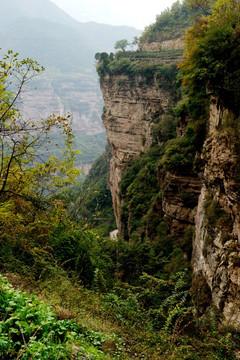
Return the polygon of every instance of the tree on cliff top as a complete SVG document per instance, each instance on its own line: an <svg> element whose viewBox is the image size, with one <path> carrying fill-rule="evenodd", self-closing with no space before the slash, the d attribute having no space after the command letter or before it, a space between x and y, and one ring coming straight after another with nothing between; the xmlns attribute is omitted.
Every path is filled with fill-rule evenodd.
<svg viewBox="0 0 240 360"><path fill-rule="evenodd" d="M121 39L123 40L119 40L115 43L114 47L116 50L121 49L123 51L125 51L127 46L129 45L128 41L125 39Z"/></svg>

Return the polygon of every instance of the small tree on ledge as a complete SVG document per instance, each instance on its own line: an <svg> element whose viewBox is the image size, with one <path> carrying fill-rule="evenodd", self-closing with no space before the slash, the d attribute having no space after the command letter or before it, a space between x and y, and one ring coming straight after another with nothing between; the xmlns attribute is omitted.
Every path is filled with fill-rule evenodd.
<svg viewBox="0 0 240 360"><path fill-rule="evenodd" d="M129 44L127 40L125 39L121 39L123 40L119 40L115 43L114 47L116 50L121 49L123 51L125 51L126 48Z"/></svg>

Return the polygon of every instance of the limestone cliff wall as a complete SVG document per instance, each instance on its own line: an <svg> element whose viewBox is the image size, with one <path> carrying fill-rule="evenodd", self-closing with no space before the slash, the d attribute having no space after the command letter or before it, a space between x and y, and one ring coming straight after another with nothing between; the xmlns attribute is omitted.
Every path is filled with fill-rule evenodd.
<svg viewBox="0 0 240 360"><path fill-rule="evenodd" d="M201 180L197 175L191 174L178 175L170 172L167 172L164 176L161 182L163 194L162 207L164 213L171 221L170 227L171 231L171 235L175 237L182 236L186 228L190 225L195 225L195 215L196 211L195 209L198 203L198 199L201 191L202 184Z"/></svg>
<svg viewBox="0 0 240 360"><path fill-rule="evenodd" d="M183 174L159 170L159 188L162 193L161 208L166 217L171 229L170 238L181 237L188 226L195 226L195 236L193 240L192 266L194 275L192 290L193 300L198 298L197 292L203 291L208 299L204 305L204 311L211 302L224 315L224 324L236 327L240 326L240 208L240 177L239 156L240 152L239 137L240 130L239 121L231 112L224 107L216 96L211 95L208 131L201 156L204 161L204 172L200 174L189 173ZM148 85L139 78L133 82L126 76L116 76L104 78L101 85L105 106L104 113L102 118L112 150L112 156L109 182L113 200L113 205L118 228L121 232L120 211L119 184L124 170L128 161L137 158L141 152L147 151L151 146L153 139L151 130L156 119L162 115L168 104L170 94L155 84ZM178 137L183 135L184 131L178 133ZM205 290L200 289L201 285L205 286Z"/></svg>
<svg viewBox="0 0 240 360"><path fill-rule="evenodd" d="M110 164L110 176L109 183L113 201L113 206L118 229L121 230L120 216L119 211L120 207L119 190L119 185L123 171L128 161L135 159L140 153L145 151L150 148L153 139L151 130L155 120L163 113L167 106L169 100L170 94L162 89L154 83L150 85L145 83L141 78L136 78L133 83L128 76L115 76L111 77L105 77L101 83L101 88L103 95L105 107L102 119L106 129L107 137L112 149L112 156Z"/></svg>
<svg viewBox="0 0 240 360"><path fill-rule="evenodd" d="M239 314L240 300L239 296L240 288L240 214L239 179L237 179L239 155L239 138L237 133L239 119L236 119L232 113L223 107L215 96L212 96L210 108L209 133L203 149L203 159L205 160L204 181L199 199L195 222L196 224L196 236L193 243L193 251L192 264L196 280L201 275L205 280L211 291L212 300L214 304L224 315L224 323L232 326L239 327L240 323L240 312Z"/></svg>

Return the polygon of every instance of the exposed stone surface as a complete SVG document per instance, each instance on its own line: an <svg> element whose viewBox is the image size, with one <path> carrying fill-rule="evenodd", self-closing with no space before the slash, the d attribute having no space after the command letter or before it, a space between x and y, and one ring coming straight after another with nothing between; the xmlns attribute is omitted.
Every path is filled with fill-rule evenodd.
<svg viewBox="0 0 240 360"><path fill-rule="evenodd" d="M204 145L203 157L205 161L204 182L199 200L196 218L196 235L193 247L193 253L192 264L195 275L202 273L208 284L211 290L213 302L216 306L224 315L224 323L232 326L239 327L240 323L240 315L239 311L240 301L239 297L240 287L240 241L239 223L240 207L238 187L235 174L238 158L238 151L236 145L239 140L237 134L233 129L234 123L228 124L230 118L237 123L237 119L233 119L233 115L221 105L216 97L212 96L210 109L209 132L208 137Z"/></svg>
<svg viewBox="0 0 240 360"><path fill-rule="evenodd" d="M176 39L165 40L161 42L150 42L140 43L139 48L140 50L145 51L159 51L160 49L164 50L179 49L183 49L184 47L184 42L182 38L174 38Z"/></svg>
<svg viewBox="0 0 240 360"><path fill-rule="evenodd" d="M114 77L107 77L102 81L101 88L103 95L105 106L104 112L102 117L104 125L106 129L107 137L112 149L112 156L110 164L110 185L113 201L113 205L118 229L121 229L119 210L120 206L119 193L119 183L121 179L122 173L125 168L128 161L137 158L141 152L145 152L151 146L153 138L152 139L151 129L156 118L159 118L167 106L169 99L169 93L159 88L156 84L148 85L139 78L135 80L134 85L127 76L116 76Z"/></svg>
<svg viewBox="0 0 240 360"><path fill-rule="evenodd" d="M198 198L201 190L201 183L200 179L196 176L190 175L184 176L168 173L165 178L165 184L167 184L166 188L164 192L163 209L166 215L170 216L177 220L183 221L190 224L194 224L195 218L195 209L194 209L198 202Z"/></svg>
<svg viewBox="0 0 240 360"><path fill-rule="evenodd" d="M240 327L240 202L239 165L239 120L219 102L218 98L212 95L210 103L210 115L208 133L203 149L202 157L205 162L204 173L199 176L190 173L179 175L159 170L158 179L163 195L161 209L168 219L171 227L171 236L181 236L188 225L195 225L195 237L193 244L192 266L195 277L192 289L205 293L206 288L208 294L203 302L205 309L211 300L224 316L223 324ZM124 170L128 161L136 158L140 152L148 150L152 143L151 129L156 118L160 117L168 103L169 95L154 84L150 86L137 78L133 84L126 75L104 79L101 86L105 104L105 110L102 118L112 150L110 185L118 230L121 232L120 214L119 185ZM185 123L180 125L178 136L183 136L186 127ZM198 289L202 283L205 290Z"/></svg>

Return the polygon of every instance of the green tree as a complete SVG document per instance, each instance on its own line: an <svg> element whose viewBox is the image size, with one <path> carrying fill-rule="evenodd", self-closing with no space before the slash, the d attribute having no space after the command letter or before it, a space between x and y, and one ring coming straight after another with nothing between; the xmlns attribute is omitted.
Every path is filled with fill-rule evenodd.
<svg viewBox="0 0 240 360"><path fill-rule="evenodd" d="M214 0L186 0L186 1L188 5L191 9L195 9L200 10L201 13L205 15L210 15L211 11L211 8L213 4Z"/></svg>
<svg viewBox="0 0 240 360"><path fill-rule="evenodd" d="M196 97L199 93L200 89L209 89L219 96L227 107L239 114L240 88L240 73L239 69L240 63L239 59L240 49L239 37L240 27L240 4L238 0L216 0L211 10L211 15L198 19L192 28L188 30L185 39L185 59L181 65L181 70L183 74L183 83L187 88L190 95Z"/></svg>
<svg viewBox="0 0 240 360"><path fill-rule="evenodd" d="M116 50L121 49L123 51L125 51L127 46L129 45L128 41L125 39L121 39L123 40L119 40L115 43L114 47Z"/></svg>
<svg viewBox="0 0 240 360"><path fill-rule="evenodd" d="M73 146L73 136L70 124L70 116L61 117L56 115L51 115L46 120L33 121L24 118L18 108L21 96L29 81L44 70L37 62L30 59L19 60L18 55L10 51L0 61L0 241L5 238L4 242L10 243L16 241L19 248L21 241L27 242L30 250L30 242L36 240L36 243L43 244L47 239L49 235L66 217L66 212L62 201L54 199L54 195L61 189L74 182L80 171L74 167L75 152ZM59 159L51 154L52 147L51 140L54 134L63 135L65 147Z"/></svg>
<svg viewBox="0 0 240 360"><path fill-rule="evenodd" d="M35 121L24 119L18 107L21 95L29 81L44 70L37 62L29 58L22 60L18 60L18 55L10 51L0 61L0 202L6 201L13 197L17 196L27 199L37 196L49 195L65 185L74 181L78 172L74 166L73 136L70 125L70 120L69 115L64 117L53 115L44 120ZM65 148L62 153L61 160L49 154L50 138L53 131L60 131L65 140Z"/></svg>

